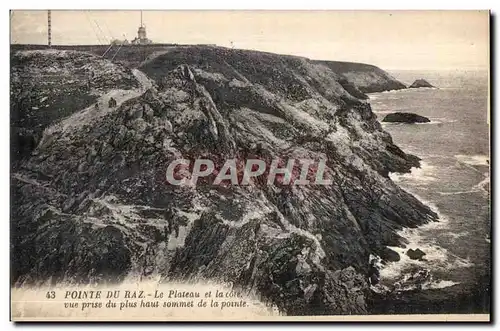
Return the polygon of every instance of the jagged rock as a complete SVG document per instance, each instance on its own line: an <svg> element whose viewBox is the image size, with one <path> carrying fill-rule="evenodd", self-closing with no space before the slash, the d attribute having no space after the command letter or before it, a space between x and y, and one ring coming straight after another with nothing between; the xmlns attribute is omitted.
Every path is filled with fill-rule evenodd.
<svg viewBox="0 0 500 331"><path fill-rule="evenodd" d="M377 265L375 260L370 261L370 265L367 276L369 282L371 286L377 285L379 283L380 279L380 272Z"/></svg>
<svg viewBox="0 0 500 331"><path fill-rule="evenodd" d="M142 118L144 109L144 106L139 104L137 104L128 111L130 112L128 112L130 120L134 120L140 118Z"/></svg>
<svg viewBox="0 0 500 331"><path fill-rule="evenodd" d="M414 250L413 249L409 249L406 253L406 255L410 257L411 259L416 260L423 260L423 257L427 254L418 248Z"/></svg>
<svg viewBox="0 0 500 331"><path fill-rule="evenodd" d="M400 256L398 253L391 249L387 247L383 247L378 255L385 261L392 262L396 262L400 260Z"/></svg>
<svg viewBox="0 0 500 331"><path fill-rule="evenodd" d="M411 88L423 88L421 87L429 88L433 88L434 86L430 84L430 83L423 79L417 79L408 87Z"/></svg>
<svg viewBox="0 0 500 331"><path fill-rule="evenodd" d="M390 122L407 123L411 124L416 123L422 123L431 122L429 121L431 120L426 117L422 116L412 113L396 112L397 113L392 113L385 116L382 122Z"/></svg>
<svg viewBox="0 0 500 331"><path fill-rule="evenodd" d="M327 66L303 58L250 51L196 47L176 48L145 61L140 70L159 85L151 87L143 76L141 89L120 99L120 106L105 113L97 120L90 120L94 113L73 109L66 123L77 122L62 129L54 122L46 132L36 154L28 156L13 173L12 239L13 265L12 282L27 285L43 281L85 283L120 282L128 276L156 274L168 281L214 280L233 283L271 303L287 314L367 314L365 294L368 290L369 256L387 246L403 244L396 232L407 226L414 226L437 219L437 215L415 198L394 184L388 177L389 172L407 171L418 164L418 158L405 153L394 144L389 134L383 130L368 103L355 97L352 88ZM228 184L214 185L212 177L202 178L195 187L175 186L165 180L166 169L173 160L210 158L218 168L229 158L240 160L259 158L268 163L277 158L327 159L325 174L332 178L332 185L296 185L291 188L257 179L246 187ZM395 259L388 253L385 259Z"/></svg>
<svg viewBox="0 0 500 331"><path fill-rule="evenodd" d="M394 285L394 290L397 294L397 292L412 290L422 290L423 285L432 280L432 276L429 270L425 269L422 269L407 275L400 281L396 282Z"/></svg>
<svg viewBox="0 0 500 331"><path fill-rule="evenodd" d="M143 114L145 119L148 120L152 120L154 117L154 111L149 104L144 104L143 107Z"/></svg>

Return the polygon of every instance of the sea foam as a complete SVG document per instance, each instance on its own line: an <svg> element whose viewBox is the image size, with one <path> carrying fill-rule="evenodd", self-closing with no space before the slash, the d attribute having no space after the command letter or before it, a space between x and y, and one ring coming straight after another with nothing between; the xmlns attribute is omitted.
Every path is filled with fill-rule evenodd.
<svg viewBox="0 0 500 331"><path fill-rule="evenodd" d="M421 283L407 283L417 271L429 271L432 275L432 271L448 271L453 269L470 267L474 264L468 260L455 255L444 248L436 244L429 233L434 233L438 231L448 230L450 223L448 217L440 212L436 205L416 194L412 193L419 201L426 205L439 216L439 221L426 223L416 228L404 228L396 233L407 240L406 248L391 246L388 247L397 252L400 257L399 261L386 263L380 270L381 284L388 287L398 284L401 290L413 290L417 288L423 289L438 288L442 288L458 284L448 280L435 280L423 279ZM413 260L405 253L410 249L418 249L422 250L425 253L424 260Z"/></svg>

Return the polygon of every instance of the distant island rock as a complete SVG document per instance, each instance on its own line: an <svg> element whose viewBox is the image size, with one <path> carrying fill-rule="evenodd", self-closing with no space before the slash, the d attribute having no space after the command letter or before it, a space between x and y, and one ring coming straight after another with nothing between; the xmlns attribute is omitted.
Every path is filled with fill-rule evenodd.
<svg viewBox="0 0 500 331"><path fill-rule="evenodd" d="M434 88L434 86L430 84L430 83L423 79L417 79L408 87L411 88L420 88L425 87L430 88Z"/></svg>
<svg viewBox="0 0 500 331"><path fill-rule="evenodd" d="M385 122L411 123L409 124L416 123L425 123L430 122L429 118L412 113L398 112L395 113L392 113L387 115L382 121Z"/></svg>

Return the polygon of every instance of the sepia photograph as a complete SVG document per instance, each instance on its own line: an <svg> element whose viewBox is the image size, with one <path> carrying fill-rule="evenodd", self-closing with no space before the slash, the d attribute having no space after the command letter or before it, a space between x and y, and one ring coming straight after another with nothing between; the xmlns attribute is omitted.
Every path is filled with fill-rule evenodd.
<svg viewBox="0 0 500 331"><path fill-rule="evenodd" d="M484 10L54 10L10 10L10 320L16 322L43 321L369 321L491 321L492 288L490 162L490 11Z"/></svg>

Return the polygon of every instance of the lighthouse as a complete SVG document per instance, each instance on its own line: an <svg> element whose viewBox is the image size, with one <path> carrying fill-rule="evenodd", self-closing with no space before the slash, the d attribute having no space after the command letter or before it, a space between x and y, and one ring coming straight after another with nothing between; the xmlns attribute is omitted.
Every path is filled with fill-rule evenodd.
<svg viewBox="0 0 500 331"><path fill-rule="evenodd" d="M140 13L140 26L138 29L137 37L133 40L132 39L132 44L150 44L153 42L147 38L146 28L143 23L142 10Z"/></svg>

